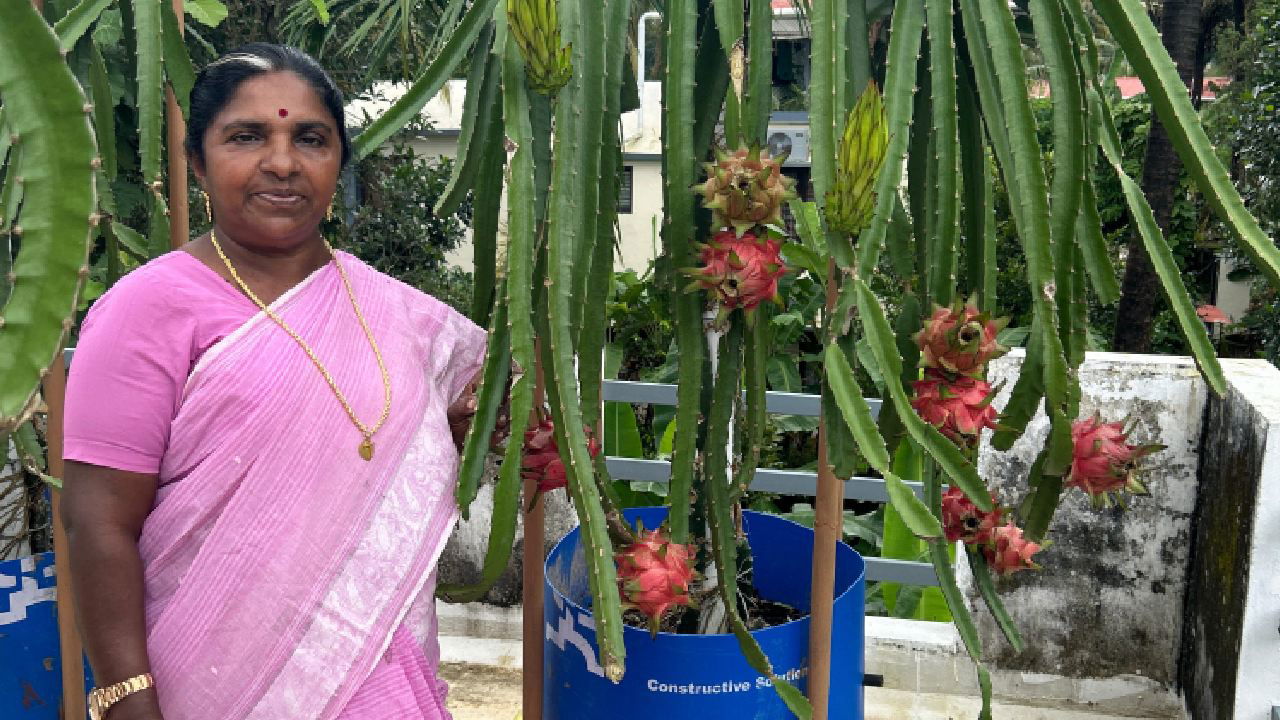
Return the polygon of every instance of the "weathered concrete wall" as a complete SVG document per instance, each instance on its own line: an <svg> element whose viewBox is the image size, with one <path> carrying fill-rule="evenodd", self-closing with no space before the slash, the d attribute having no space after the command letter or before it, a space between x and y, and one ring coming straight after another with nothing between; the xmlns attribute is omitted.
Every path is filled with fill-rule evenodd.
<svg viewBox="0 0 1280 720"><path fill-rule="evenodd" d="M1175 682L1192 515L1196 503L1198 450L1207 389L1189 358L1092 353L1080 371L1083 396L1081 415L1099 412L1106 421L1136 418L1135 441L1163 443L1168 448L1142 461L1151 496L1135 498L1126 509L1095 510L1080 491L1068 492L1050 528L1051 545L1037 557L1044 570L1017 574L999 582L1004 601L1027 642L1023 653L1014 653L984 609L976 612L986 652L994 667L1077 678L1143 677L1167 687ZM978 468L1005 504L1016 507L1026 495L1028 469L1044 440L1048 422L1041 414L1008 454L983 449ZM993 381L1011 380L1022 356L1013 354L992 364ZM1013 382L994 403L1002 408ZM971 602L982 604L970 590Z"/></svg>
<svg viewBox="0 0 1280 720"><path fill-rule="evenodd" d="M486 479L470 509L470 519L459 522L446 547L439 562L439 582L470 584L479 581L492 525L493 497L493 479L496 469L490 457L490 466L486 470ZM498 581L483 600L491 605L506 606L518 605L521 600L522 556L524 541L523 512L521 512L508 566ZM545 520L544 557L554 544L577 525L576 515L564 490L545 494L542 501L546 504Z"/></svg>
<svg viewBox="0 0 1280 720"><path fill-rule="evenodd" d="M1280 444L1280 371L1262 361L1224 361L1230 388L1225 398L1209 398L1200 467L1200 503L1192 536L1183 649L1178 676L1195 719L1269 720L1272 705L1280 706Z"/></svg>

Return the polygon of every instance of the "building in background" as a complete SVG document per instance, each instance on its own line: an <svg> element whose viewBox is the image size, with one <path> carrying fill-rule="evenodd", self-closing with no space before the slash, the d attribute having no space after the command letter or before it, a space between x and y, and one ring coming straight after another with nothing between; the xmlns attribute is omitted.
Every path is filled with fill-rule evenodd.
<svg viewBox="0 0 1280 720"><path fill-rule="evenodd" d="M661 71L657 64L656 43L661 41L661 18L657 12L643 14L633 31L636 35L636 63L640 108L622 115L623 155L615 262L618 268L643 273L661 250L660 227L663 211L661 175ZM801 193L810 198L809 169L808 115L804 108L808 82L809 42L806 23L788 0L774 0L774 107L781 108L772 114L768 141L772 153L790 151L783 171L797 179ZM466 88L466 79L451 79L420 113L426 128L410 144L422 157L456 157ZM385 111L407 89L406 85L388 83L378 88L379 98L355 100L347 106L348 123L358 127ZM469 271L472 266L472 246L467 240L447 256L450 264ZM505 208L498 231L505 232Z"/></svg>

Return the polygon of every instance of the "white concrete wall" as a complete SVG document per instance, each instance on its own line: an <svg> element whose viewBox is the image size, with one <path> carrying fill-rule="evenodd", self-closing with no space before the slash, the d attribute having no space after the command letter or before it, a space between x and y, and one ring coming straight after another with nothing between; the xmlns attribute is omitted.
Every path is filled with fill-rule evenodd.
<svg viewBox="0 0 1280 720"><path fill-rule="evenodd" d="M661 163L656 159L624 159L624 166L632 167L633 177L632 185L633 191L631 213L618 214L619 238L619 251L615 253L615 268L619 270L628 269L642 274L661 250L661 225L663 214Z"/></svg>
<svg viewBox="0 0 1280 720"><path fill-rule="evenodd" d="M1104 422L1132 420L1138 424L1130 441L1163 444L1167 448L1141 461L1142 475L1152 495L1132 499L1127 510L1095 510L1082 491L1067 491L1048 533L1052 544L1037 556L1042 571L1017 573L1001 583L1002 596L1014 620L1030 639L1023 653L1015 654L983 611L979 616L983 638L997 666L1077 677L1102 677L1135 673L1171 686L1175 681L1181 636L1182 599L1188 561L1192 515L1196 507L1199 440L1207 390L1190 358L1091 353L1079 372L1083 395L1080 417L1099 413ZM997 452L984 444L978 470L1006 506L1017 507L1029 491L1028 472L1046 437L1049 422L1041 413L1009 452ZM991 364L991 382L1005 386L993 405L1002 409L1017 375L1023 353L1017 351Z"/></svg>
<svg viewBox="0 0 1280 720"><path fill-rule="evenodd" d="M1280 370L1261 361L1224 361L1232 393L1246 401L1253 411L1256 435L1263 439L1263 454L1248 557L1248 575L1234 707L1234 720L1271 720L1271 708L1280 706Z"/></svg>
<svg viewBox="0 0 1280 720"><path fill-rule="evenodd" d="M646 82L641 96L642 109L622 114L624 165L633 167L632 212L619 215L615 267L619 270L628 269L643 274L659 251L658 241L662 208L661 163L657 156L661 151L660 132L661 82ZM421 114L437 130L456 130L461 124L462 105L466 89L465 79L449 80L443 90L425 106ZM417 137L410 144L416 153L427 158L447 157L456 158L458 136L453 133L444 134L428 133ZM401 90L388 86L384 99L355 101L347 106L349 122L354 122L366 114L374 118L385 110ZM463 242L445 257L449 265L470 271L473 265L473 252L469 230ZM505 233L505 211L498 232Z"/></svg>

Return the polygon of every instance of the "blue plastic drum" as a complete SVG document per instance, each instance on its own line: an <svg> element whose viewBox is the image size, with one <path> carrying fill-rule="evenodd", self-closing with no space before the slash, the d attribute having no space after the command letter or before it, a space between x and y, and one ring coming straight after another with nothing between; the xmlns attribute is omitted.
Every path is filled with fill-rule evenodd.
<svg viewBox="0 0 1280 720"><path fill-rule="evenodd" d="M579 546L579 532L577 528L556 544L545 565L544 720L720 720L780 720L793 717L765 679L747 664L733 635L682 635L662 633L653 638L647 630L625 627L626 673L620 685L609 682L599 664L586 572ZM835 720L863 719L864 564L860 555L842 543L837 552L829 717ZM745 529L753 553L756 588L762 597L808 611L814 531L773 515L745 511ZM805 690L808 673L807 661L809 617L753 633L778 674ZM666 515L666 508L642 508L625 511L632 524L639 518L646 528L657 527Z"/></svg>

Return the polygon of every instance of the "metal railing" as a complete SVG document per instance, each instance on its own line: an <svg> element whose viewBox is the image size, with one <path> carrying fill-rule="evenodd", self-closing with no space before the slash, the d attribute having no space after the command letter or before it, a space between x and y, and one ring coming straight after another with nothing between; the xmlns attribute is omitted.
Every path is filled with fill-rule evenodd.
<svg viewBox="0 0 1280 720"><path fill-rule="evenodd" d="M866 580L936 587L938 581L932 565L927 563L879 558L866 558ZM612 380L603 382L603 400L613 402L675 406L677 397L675 385ZM750 487L754 490L791 495L815 496L817 487L817 474L813 472L757 468ZM606 457L606 466L612 478L631 481L665 483L669 481L670 465L669 461ZM815 395L769 391L766 395L766 408L769 413L817 417L820 413L820 397ZM888 502L884 479L858 476L844 482L844 498L879 503ZM877 399L868 399L873 414L878 415L881 401ZM923 494L920 483L907 483L917 495Z"/></svg>

